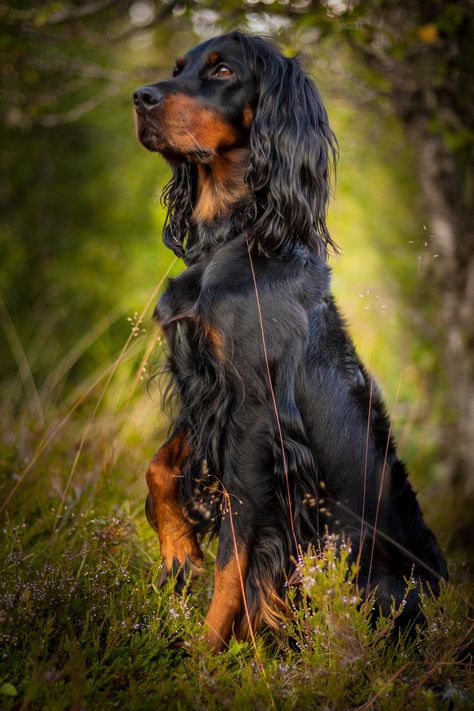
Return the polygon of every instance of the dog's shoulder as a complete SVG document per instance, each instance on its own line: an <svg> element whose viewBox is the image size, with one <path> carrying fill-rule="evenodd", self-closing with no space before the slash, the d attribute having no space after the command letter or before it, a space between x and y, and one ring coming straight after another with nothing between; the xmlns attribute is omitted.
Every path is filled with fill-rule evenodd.
<svg viewBox="0 0 474 711"><path fill-rule="evenodd" d="M160 325L165 326L175 321L185 318L192 318L196 313L196 307L201 290L202 272L202 266L198 265L194 265L187 268L176 277L169 279L166 288L162 294L154 311L154 318Z"/></svg>

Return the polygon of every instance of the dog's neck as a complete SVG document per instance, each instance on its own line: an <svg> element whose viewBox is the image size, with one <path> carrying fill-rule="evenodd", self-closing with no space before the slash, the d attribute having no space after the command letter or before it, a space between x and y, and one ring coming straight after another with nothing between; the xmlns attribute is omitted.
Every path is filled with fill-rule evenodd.
<svg viewBox="0 0 474 711"><path fill-rule="evenodd" d="M196 204L193 211L193 220L197 225L203 224L209 227L214 223L223 221L230 216L234 207L248 195L249 189L244 177L248 167L249 155L249 148L235 148L222 154L218 154L210 165L198 165Z"/></svg>

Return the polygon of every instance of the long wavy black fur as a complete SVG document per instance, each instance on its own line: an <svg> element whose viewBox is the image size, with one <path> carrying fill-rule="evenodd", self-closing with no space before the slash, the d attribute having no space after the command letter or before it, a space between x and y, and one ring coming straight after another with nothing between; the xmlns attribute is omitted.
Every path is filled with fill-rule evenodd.
<svg viewBox="0 0 474 711"><path fill-rule="evenodd" d="M161 198L162 203L167 209L167 215L163 235L163 243L180 258L185 258L185 245L190 227L190 222L193 209L195 169L190 163L183 163L173 167L172 176L163 191Z"/></svg>
<svg viewBox="0 0 474 711"><path fill-rule="evenodd" d="M330 167L335 165L337 157L337 141L330 127L326 110L316 87L304 72L295 58L286 58L266 40L241 34L240 39L253 72L259 79L259 99L250 135L250 164L246 178L253 198L246 225L249 237L261 254L279 253L285 247L293 248L297 243L314 248L320 256L326 257L327 247L337 250L326 225L326 214L330 191Z"/></svg>

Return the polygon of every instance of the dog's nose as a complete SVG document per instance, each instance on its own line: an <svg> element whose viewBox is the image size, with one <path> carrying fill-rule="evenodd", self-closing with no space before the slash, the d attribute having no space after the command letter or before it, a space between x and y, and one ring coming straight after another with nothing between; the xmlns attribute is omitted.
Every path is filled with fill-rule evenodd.
<svg viewBox="0 0 474 711"><path fill-rule="evenodd" d="M149 110L157 106L163 100L163 94L154 86L146 86L136 90L133 96L134 105L137 110Z"/></svg>

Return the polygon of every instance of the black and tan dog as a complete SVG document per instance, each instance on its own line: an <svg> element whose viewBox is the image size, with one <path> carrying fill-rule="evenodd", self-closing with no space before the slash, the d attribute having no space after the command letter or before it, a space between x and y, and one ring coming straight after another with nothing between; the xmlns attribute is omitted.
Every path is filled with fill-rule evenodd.
<svg viewBox="0 0 474 711"><path fill-rule="evenodd" d="M391 436L391 429L379 392L357 355L331 296L327 253L334 248L326 224L330 167L337 145L318 91L295 59L285 58L269 41L236 32L200 44L177 62L172 79L138 89L134 96L139 139L147 149L163 154L174 172L165 192L168 214L164 243L185 261L187 268L170 282L157 307L155 316L166 334L176 413L169 440L159 450L149 466L147 513L157 531L167 573L177 574L178 586L203 563L198 537L207 532L219 534L214 594L206 620L208 644L218 651L234 631L243 637L263 622L277 627L283 608L284 584L294 569L296 557L311 544L324 545L324 532L343 533L352 540L353 557L360 563L359 583L365 591L376 588L378 604L384 612L405 596L406 578L413 575L421 586L438 592L440 579L447 576L446 565L435 538L427 527ZM418 615L419 591L409 592L402 617L406 623Z"/></svg>

